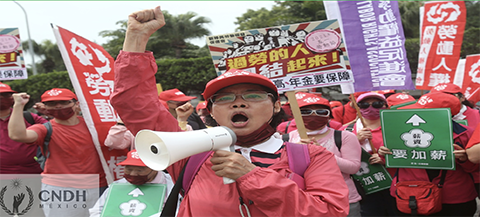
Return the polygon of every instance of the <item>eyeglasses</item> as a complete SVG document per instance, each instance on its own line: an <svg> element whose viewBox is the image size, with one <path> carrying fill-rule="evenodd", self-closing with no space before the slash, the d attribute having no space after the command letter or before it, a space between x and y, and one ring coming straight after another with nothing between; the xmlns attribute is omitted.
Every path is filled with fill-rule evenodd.
<svg viewBox="0 0 480 217"><path fill-rule="evenodd" d="M1 96L5 98L9 98L12 97L13 93L9 92L3 92L5 93L0 93L0 97Z"/></svg>
<svg viewBox="0 0 480 217"><path fill-rule="evenodd" d="M58 105L56 104L64 105L68 105L72 102L74 101L70 100L66 100L68 101L63 100L61 101L52 101L42 102L47 106L52 107Z"/></svg>
<svg viewBox="0 0 480 217"><path fill-rule="evenodd" d="M221 93L212 95L210 99L211 102L215 104L223 104L233 102L235 101L237 96L240 95L245 101L252 102L259 102L268 99L268 96L274 96L270 93L268 93L264 91L256 91L254 92L246 92L241 94L227 93Z"/></svg>
<svg viewBox="0 0 480 217"><path fill-rule="evenodd" d="M314 110L310 109L306 109L304 110L300 110L301 115L304 116L308 116L313 114L314 112L315 114L316 115L322 117L329 117L330 113L331 112L327 109L318 109Z"/></svg>
<svg viewBox="0 0 480 217"><path fill-rule="evenodd" d="M382 108L385 104L385 102L381 101L376 101L371 103L365 102L361 102L357 103L358 107L362 109L365 109L370 107L371 106L375 108Z"/></svg>

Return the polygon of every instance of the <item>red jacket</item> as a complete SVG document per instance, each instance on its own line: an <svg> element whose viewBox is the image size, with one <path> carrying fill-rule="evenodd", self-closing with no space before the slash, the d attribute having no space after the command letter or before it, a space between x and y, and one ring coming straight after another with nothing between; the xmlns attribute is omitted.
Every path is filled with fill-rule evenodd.
<svg viewBox="0 0 480 217"><path fill-rule="evenodd" d="M284 149L281 156L280 161L267 168L258 167L238 179L232 184L224 185L221 177L216 176L211 168L212 163L207 159L197 174L188 193L180 205L178 216L241 216L239 209L239 195L243 198L252 216L346 216L349 210L348 197L348 189L341 174L333 154L319 146L309 146L311 162L304 175L306 190L300 189L295 182L288 178L291 174L288 164L288 159ZM121 52L115 63L115 89L111 99L111 103L117 111L127 127L135 134L142 129L148 129L160 131L175 131L179 130L177 122L171 115L160 103L157 98L154 74L158 70L152 52L139 53ZM175 181L187 159L184 159L172 165L168 170ZM246 214L245 208L242 213Z"/></svg>
<svg viewBox="0 0 480 217"><path fill-rule="evenodd" d="M473 181L469 173L479 167L467 160L466 162L462 163L457 160L456 163L456 170L443 170L447 172L442 191L442 203L447 204L453 204L464 203L475 199L477 196ZM429 181L429 178L425 169L399 168L400 181ZM454 123L453 134L454 143L459 144L464 147L465 147L473 132L472 128ZM391 191L391 195L395 197L395 191L396 189L395 184L397 181L397 177L395 177L392 182ZM440 174L432 180L433 183L438 184L440 180Z"/></svg>

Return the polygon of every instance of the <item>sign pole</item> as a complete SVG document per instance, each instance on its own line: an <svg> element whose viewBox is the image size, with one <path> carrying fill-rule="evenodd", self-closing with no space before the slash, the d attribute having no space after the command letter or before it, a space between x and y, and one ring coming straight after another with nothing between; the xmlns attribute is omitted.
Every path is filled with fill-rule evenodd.
<svg viewBox="0 0 480 217"><path fill-rule="evenodd" d="M286 94L290 104L291 110L293 114L299 135L300 135L301 139L308 139L308 137L306 133L306 129L300 112L300 107L299 109L298 103L296 99L295 92L293 91L287 91Z"/></svg>
<svg viewBox="0 0 480 217"><path fill-rule="evenodd" d="M350 97L353 105L357 113L357 115L361 122L363 126L366 126L363 116L361 114L360 110L358 106L355 98L353 94L350 94ZM368 139L369 144L371 149L374 154L377 153L377 152L372 143L372 140L370 139Z"/></svg>

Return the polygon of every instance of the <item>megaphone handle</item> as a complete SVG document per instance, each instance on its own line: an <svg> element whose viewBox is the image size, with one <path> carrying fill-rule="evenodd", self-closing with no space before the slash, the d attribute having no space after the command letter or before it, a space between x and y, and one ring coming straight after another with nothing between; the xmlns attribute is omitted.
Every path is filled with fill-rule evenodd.
<svg viewBox="0 0 480 217"><path fill-rule="evenodd" d="M224 184L230 184L235 182L235 180L225 177L223 177L223 180ZM222 149L222 150L234 152L235 151L233 145L231 145L231 146L223 148Z"/></svg>

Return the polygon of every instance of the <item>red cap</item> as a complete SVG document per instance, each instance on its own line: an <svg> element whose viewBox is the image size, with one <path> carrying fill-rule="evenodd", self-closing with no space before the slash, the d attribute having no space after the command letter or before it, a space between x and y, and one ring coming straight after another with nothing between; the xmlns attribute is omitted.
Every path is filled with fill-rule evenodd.
<svg viewBox="0 0 480 217"><path fill-rule="evenodd" d="M401 109L407 109L430 108L450 108L452 116L458 114L461 108L461 104L460 100L456 97L450 94L439 92L431 92L433 93L428 93L424 95L414 104L409 105L402 107L398 108Z"/></svg>
<svg viewBox="0 0 480 217"><path fill-rule="evenodd" d="M0 83L0 93L17 93L17 92L12 90L10 86L1 82Z"/></svg>
<svg viewBox="0 0 480 217"><path fill-rule="evenodd" d="M77 96L71 91L69 89L61 88L54 88L52 89L47 91L42 94L41 99L42 102L50 101L54 101L69 100L73 99L77 100Z"/></svg>
<svg viewBox="0 0 480 217"><path fill-rule="evenodd" d="M204 91L202 95L203 95L204 99L209 100L211 96L220 90L226 87L237 84L246 83L255 84L263 86L268 88L276 92L278 92L277 88L273 82L265 76L245 71L237 69L231 69L214 79L208 82Z"/></svg>
<svg viewBox="0 0 480 217"><path fill-rule="evenodd" d="M127 153L127 159L117 164L120 165L125 165L138 166L142 166L146 167L146 166L142 160L140 158L136 150L134 149Z"/></svg>
<svg viewBox="0 0 480 217"><path fill-rule="evenodd" d="M440 83L442 84L438 84L431 89L430 92L435 92L452 93L450 94L458 93L462 93L462 89L458 86L454 84L450 83Z"/></svg>
<svg viewBox="0 0 480 217"><path fill-rule="evenodd" d="M387 103L389 106L390 107L401 104L408 102L415 101L415 98L410 95L403 93L397 93L390 96L386 99Z"/></svg>
<svg viewBox="0 0 480 217"><path fill-rule="evenodd" d="M387 94L394 94L395 92L395 90L391 89L389 90L381 90L376 92L382 94L384 95Z"/></svg>
<svg viewBox="0 0 480 217"><path fill-rule="evenodd" d="M362 94L357 97L357 102L359 102L367 98L376 98L381 100L386 101L385 96L382 94L377 93L373 92L367 92Z"/></svg>
<svg viewBox="0 0 480 217"><path fill-rule="evenodd" d="M199 102L196 107L197 114L199 112L200 110L201 109L206 109L206 103L207 105L206 101L201 101L203 102Z"/></svg>
<svg viewBox="0 0 480 217"><path fill-rule="evenodd" d="M332 108L344 105L339 101L330 101L329 103L331 107Z"/></svg>
<svg viewBox="0 0 480 217"><path fill-rule="evenodd" d="M175 88L175 89L166 90L160 93L159 95L159 99L165 101L178 101L180 102L189 101L196 98L196 97L191 96L187 96L182 92L179 90Z"/></svg>
<svg viewBox="0 0 480 217"><path fill-rule="evenodd" d="M295 94L298 104L298 105L300 108L305 106L312 105L322 105L328 107L330 110L330 104L328 100L319 96L315 94L303 92L298 92Z"/></svg>

